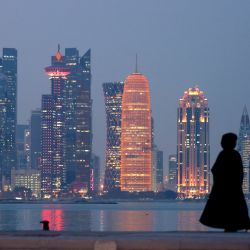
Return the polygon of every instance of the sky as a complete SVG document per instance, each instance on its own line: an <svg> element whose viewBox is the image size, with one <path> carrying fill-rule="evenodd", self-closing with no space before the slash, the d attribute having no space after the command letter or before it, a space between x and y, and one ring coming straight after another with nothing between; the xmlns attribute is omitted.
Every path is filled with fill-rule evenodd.
<svg viewBox="0 0 250 250"><path fill-rule="evenodd" d="M250 111L250 1L246 0L237 1L227 0L112 0L6 0L0 0L1 5L0 26L0 50L4 47L14 47L18 49L18 123L28 123L30 116L31 110L41 107L41 95L50 93L50 83L48 78L44 73L44 68L50 65L50 57L55 54L59 42L63 54L65 47L77 47L83 55L90 47L92 54L92 88L93 110L93 151L101 157L103 168L105 156L106 121L102 88L102 83L112 81L123 81L135 68L135 55L138 54L138 70L148 78L150 84L152 109L155 131L155 142L164 153L164 167L168 166L168 155L176 152L177 130L177 112L178 102L186 89L198 85L208 99L210 110L210 128L211 164L220 150L219 142L222 134L230 131L238 134L241 114L245 104Z"/></svg>

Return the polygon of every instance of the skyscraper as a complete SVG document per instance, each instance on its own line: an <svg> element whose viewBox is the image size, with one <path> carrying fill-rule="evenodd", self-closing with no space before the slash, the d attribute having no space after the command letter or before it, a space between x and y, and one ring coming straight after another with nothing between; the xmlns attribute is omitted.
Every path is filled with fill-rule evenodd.
<svg viewBox="0 0 250 250"><path fill-rule="evenodd" d="M75 192L86 192L90 191L90 175L92 148L92 111L91 86L90 49L80 58L77 48L65 48L65 57L58 51L52 59L52 66L45 69L51 80L52 86L52 93L49 95L43 95L42 102L42 136L42 170L41 174L42 180L42 188L43 196L57 196L64 186Z"/></svg>
<svg viewBox="0 0 250 250"><path fill-rule="evenodd" d="M68 77L65 87L65 154L66 178L66 182L68 186L72 186L72 190L79 190L91 191L90 180L92 149L92 110L91 87L91 52L90 48L81 58L79 55L79 51L75 48L66 48L64 60L66 66L70 69L71 73Z"/></svg>
<svg viewBox="0 0 250 250"><path fill-rule="evenodd" d="M250 190L249 189L249 178L250 170L249 172L250 156L250 125L249 118L246 106L244 106L243 112L241 118L239 134L238 143L238 150L241 155L242 159L244 176L243 181L243 190L244 194L248 195Z"/></svg>
<svg viewBox="0 0 250 250"><path fill-rule="evenodd" d="M42 153L42 165L41 169L42 189L42 196L45 197L57 196L61 190L65 180L66 172L64 160L64 136L65 110L64 97L66 80L70 72L69 68L65 67L62 56L58 47L56 55L52 57L52 66L45 68L46 73L50 78L52 86L52 91L51 95L42 95L42 131L41 135Z"/></svg>
<svg viewBox="0 0 250 250"><path fill-rule="evenodd" d="M163 188L163 151L159 150L155 144L153 147L153 153L152 151L153 157L152 167L153 177L153 191L158 192L162 190Z"/></svg>
<svg viewBox="0 0 250 250"><path fill-rule="evenodd" d="M178 178L177 171L178 173L177 168L177 161L176 154L171 154L170 156L169 154L169 158L168 173L168 181L169 187L170 185L172 189L176 191L177 189L177 176Z"/></svg>
<svg viewBox="0 0 250 250"><path fill-rule="evenodd" d="M2 156L1 182L2 182L1 188L5 190L10 189L11 179L11 169L16 168L16 161L17 163L16 154L16 135L17 113L17 50L14 48L3 48L3 56L0 62L1 73L3 74L1 82L6 82L5 91L2 95L5 95L6 104L5 105L5 112L4 139L4 153Z"/></svg>
<svg viewBox="0 0 250 250"><path fill-rule="evenodd" d="M145 191L152 191L152 136L151 117L150 96L149 83L146 77L137 71L127 77L124 83L124 89L122 101L122 112L121 135L121 176L120 178L122 191L138 191L136 192Z"/></svg>
<svg viewBox="0 0 250 250"><path fill-rule="evenodd" d="M109 191L120 189L120 173L121 157L120 153L121 143L121 112L123 89L123 82L110 82L103 84L103 89L105 102L106 114L106 156L105 173L104 186L104 190Z"/></svg>
<svg viewBox="0 0 250 250"><path fill-rule="evenodd" d="M39 109L35 110L33 110L31 114L30 126L31 136L31 167L32 169L36 169L40 168L41 149L41 110Z"/></svg>
<svg viewBox="0 0 250 250"><path fill-rule="evenodd" d="M177 132L177 151L178 173L178 186L177 191L180 197L187 197L191 198L196 197L202 197L209 192L210 153L209 134L209 111L208 102L203 93L198 87L193 87L184 92L184 96L179 101Z"/></svg>

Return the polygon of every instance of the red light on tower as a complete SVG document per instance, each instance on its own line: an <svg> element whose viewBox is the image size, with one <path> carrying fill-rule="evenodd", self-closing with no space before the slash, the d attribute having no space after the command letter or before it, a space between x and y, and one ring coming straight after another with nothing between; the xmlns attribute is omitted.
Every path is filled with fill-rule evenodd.
<svg viewBox="0 0 250 250"><path fill-rule="evenodd" d="M60 66L60 62L62 62L63 57L60 51L60 47L58 44L58 50L56 54L55 55L56 62L58 62L58 65L54 66L56 65L50 66L45 68L46 74L49 75L50 78L57 77L61 77L63 78L70 74L70 69L61 65Z"/></svg>

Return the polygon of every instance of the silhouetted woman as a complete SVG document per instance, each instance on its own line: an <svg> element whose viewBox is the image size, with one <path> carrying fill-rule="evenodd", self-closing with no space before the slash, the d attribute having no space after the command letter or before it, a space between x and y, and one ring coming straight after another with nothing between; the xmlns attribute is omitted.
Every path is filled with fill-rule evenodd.
<svg viewBox="0 0 250 250"><path fill-rule="evenodd" d="M222 136L221 145L223 149L219 154L214 165L211 170L213 175L213 186L209 198L199 221L206 226L225 229L225 232L234 232L238 230L250 228L250 221L248 215L248 210L242 189L243 177L243 167L240 154L234 149L237 141L237 136L232 133L227 133Z"/></svg>

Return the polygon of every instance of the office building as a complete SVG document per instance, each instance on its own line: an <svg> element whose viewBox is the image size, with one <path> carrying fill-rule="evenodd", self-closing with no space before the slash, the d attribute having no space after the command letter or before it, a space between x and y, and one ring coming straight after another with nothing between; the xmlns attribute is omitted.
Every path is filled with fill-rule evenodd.
<svg viewBox="0 0 250 250"><path fill-rule="evenodd" d="M103 90L105 103L106 117L106 157L105 166L104 189L106 191L110 191L120 189L120 173L121 157L120 153L121 141L121 112L123 89L123 82L110 82L106 83L103 83Z"/></svg>
<svg viewBox="0 0 250 250"><path fill-rule="evenodd" d="M4 152L1 157L2 158L1 175L1 189L5 191L10 189L11 181L11 169L15 169L17 164L16 143L16 135L17 113L17 50L14 48L3 48L3 53L2 57L0 61L0 70L2 75L1 80L2 88L4 84L4 92L0 94L4 97L5 101L4 113L5 111L4 117L5 116L3 136L4 138L4 145L0 146L3 148Z"/></svg>
<svg viewBox="0 0 250 250"><path fill-rule="evenodd" d="M158 192L163 190L163 151L159 150L156 145L154 145L153 150L153 162L152 166L153 176L153 190L154 192Z"/></svg>
<svg viewBox="0 0 250 250"><path fill-rule="evenodd" d="M41 138L41 161L42 197L45 198L57 197L62 189L66 176L66 172L64 158L64 137L65 129L64 125L65 121L65 111L64 96L67 77L70 73L70 69L66 67L63 58L59 47L56 55L52 57L52 65L46 68L45 71L51 81L51 95L42 95L42 110L41 121L42 125Z"/></svg>
<svg viewBox="0 0 250 250"><path fill-rule="evenodd" d="M177 191L177 182L178 178L177 165L177 159L176 154L171 154L170 156L169 154L168 169L168 188L172 189L173 191Z"/></svg>
<svg viewBox="0 0 250 250"><path fill-rule="evenodd" d="M178 185L177 190L179 197L192 198L198 198L203 197L209 193L210 183L209 175L210 171L210 155L209 132L209 112L208 101L205 97L203 92L197 87L187 89L179 102L177 128L177 153L178 175Z"/></svg>
<svg viewBox="0 0 250 250"><path fill-rule="evenodd" d="M41 122L42 126L41 137L42 145L41 149L42 187L42 191L43 197L57 197L61 191L67 189L82 194L91 191L90 181L92 146L92 110L91 87L91 67L90 63L91 53L89 49L81 58L77 49L73 48L65 48L65 56L62 56L59 48L55 56L52 57L52 66L45 69L51 80L52 86L52 91L50 95L43 95L42 102L42 109Z"/></svg>
<svg viewBox="0 0 250 250"><path fill-rule="evenodd" d="M40 169L41 155L41 110L39 109L35 110L34 109L31 113L30 125L31 139L31 153L30 151L31 157L31 164L30 164L32 169Z"/></svg>
<svg viewBox="0 0 250 250"><path fill-rule="evenodd" d="M64 60L66 67L70 69L70 75L68 75L65 87L65 157L66 179L66 183L69 188L72 186L74 190L80 189L86 192L91 191L90 179L91 172L92 140L92 110L91 87L91 50L89 49L83 56L79 56L79 51L75 48L66 48L65 53Z"/></svg>
<svg viewBox="0 0 250 250"><path fill-rule="evenodd" d="M138 192L145 191L153 191L152 178L152 127L149 83L147 78L136 70L136 72L129 75L124 82L124 88L122 100L122 111L121 134L121 172L120 183L122 191Z"/></svg>
<svg viewBox="0 0 250 250"><path fill-rule="evenodd" d="M40 172L39 170L31 169L20 169L16 170L14 168L11 172L11 189L13 190L17 187L22 187L31 189L33 197L38 198L42 197L41 196L41 185Z"/></svg>
<svg viewBox="0 0 250 250"><path fill-rule="evenodd" d="M250 191L249 188L249 178L250 170L249 172L250 154L250 125L249 118L246 106L244 106L243 112L241 118L239 134L237 148L240 154L241 154L243 166L243 171L244 175L242 188L245 195L248 195Z"/></svg>

